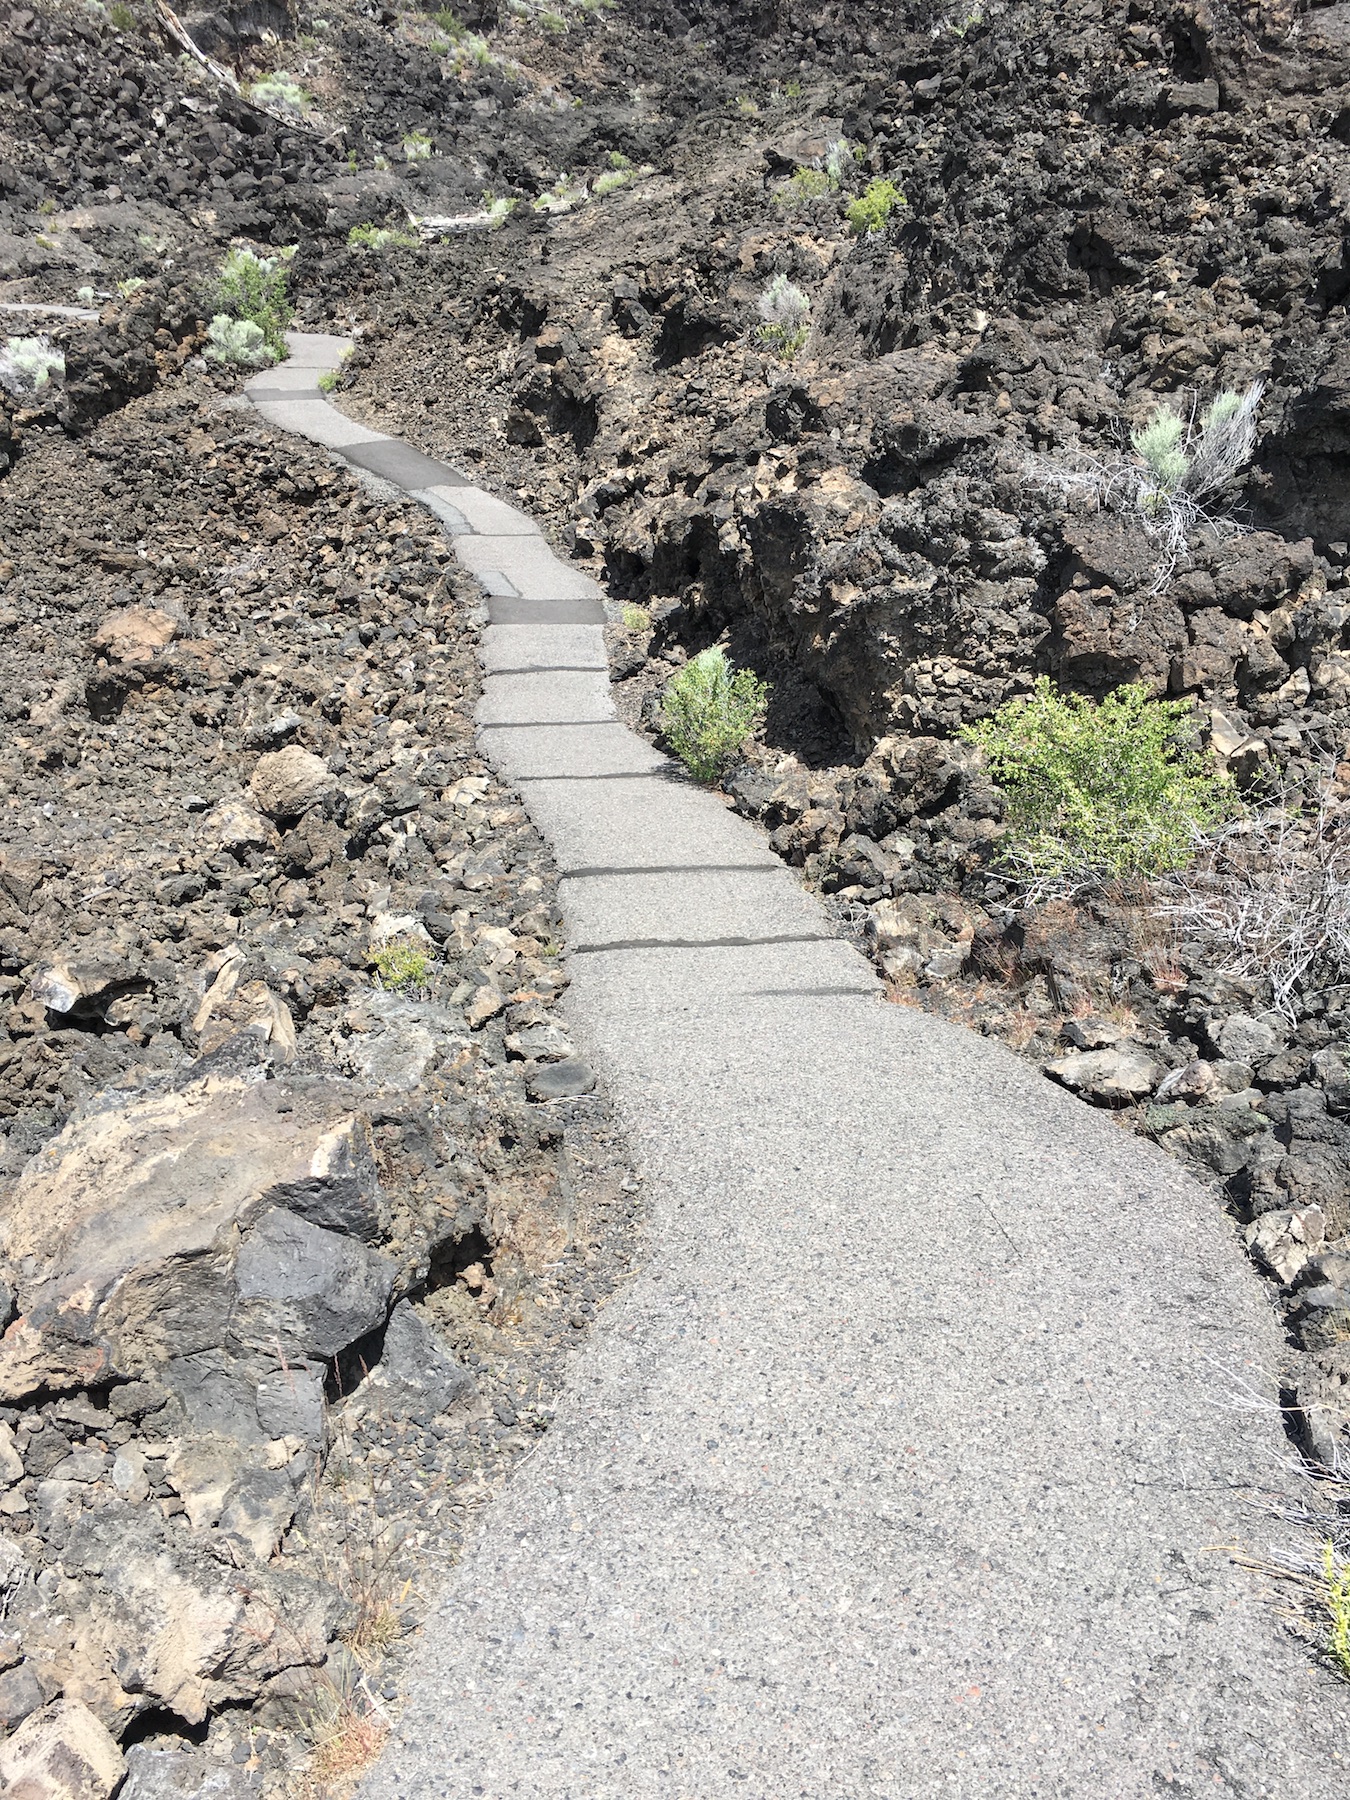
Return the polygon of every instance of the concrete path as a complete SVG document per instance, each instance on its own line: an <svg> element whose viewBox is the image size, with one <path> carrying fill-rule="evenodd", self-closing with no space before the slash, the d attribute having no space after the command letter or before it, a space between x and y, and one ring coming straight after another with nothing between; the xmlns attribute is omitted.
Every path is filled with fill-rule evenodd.
<svg viewBox="0 0 1350 1800"><path fill-rule="evenodd" d="M30 315L39 315L84 321L96 321L100 315L97 310L53 304L22 302L0 303L0 312Z"/></svg>
<svg viewBox="0 0 1350 1800"><path fill-rule="evenodd" d="M305 381L342 346L301 338L293 362L248 384L262 414L405 486L439 515L488 597L481 739L553 845L565 883L572 1030L604 1074L651 1188L654 1211L648 1269L603 1316L544 1444L514 1477L428 1621L394 1738L360 1789L365 1800L908 1800L912 1796L1126 1800L1188 1795L1345 1800L1348 1690L1312 1667L1220 1546L1262 1536L1258 1487L1280 1484L1277 1414L1233 1405L1238 1378L1267 1395L1279 1348L1271 1308L1215 1201L1166 1158L979 1037L882 1000L873 974L751 828L615 720L605 671L600 590L554 556L530 522L444 466L342 418Z"/></svg>

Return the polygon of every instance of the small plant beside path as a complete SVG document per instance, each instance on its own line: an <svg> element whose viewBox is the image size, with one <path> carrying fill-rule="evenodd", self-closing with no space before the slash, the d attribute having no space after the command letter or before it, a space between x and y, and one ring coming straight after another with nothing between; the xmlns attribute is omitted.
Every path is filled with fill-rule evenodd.
<svg viewBox="0 0 1350 1800"><path fill-rule="evenodd" d="M1231 778L1217 771L1197 742L1189 703L1152 700L1142 685L1126 685L1097 703L1083 696L1062 694L1043 676L1028 697L1009 702L989 718L961 732L965 741L983 752L994 780L1004 792L1006 863L1037 894L1063 893L1130 877L1152 878L1181 868L1195 856L1198 835L1234 816L1240 808Z"/></svg>
<svg viewBox="0 0 1350 1800"><path fill-rule="evenodd" d="M252 324L262 333L262 342L273 361L283 360L287 354L284 334L294 314L287 292L287 267L295 253L294 246L265 257L244 246L232 249L221 264L211 294L214 313L213 326L222 315L231 320Z"/></svg>
<svg viewBox="0 0 1350 1800"><path fill-rule="evenodd" d="M661 707L661 723L672 749L698 781L715 784L739 755L746 739L764 713L769 687L749 669L733 673L724 649L713 646L690 660L667 684Z"/></svg>

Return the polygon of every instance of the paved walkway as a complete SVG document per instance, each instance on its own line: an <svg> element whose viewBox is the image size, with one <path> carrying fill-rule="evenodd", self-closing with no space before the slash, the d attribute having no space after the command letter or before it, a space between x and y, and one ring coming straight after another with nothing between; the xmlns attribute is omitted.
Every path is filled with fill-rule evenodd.
<svg viewBox="0 0 1350 1800"><path fill-rule="evenodd" d="M512 1480L428 1621L396 1735L360 1790L364 1800L908 1800L911 1796L1125 1800L1190 1795L1345 1800L1348 1691L1308 1666L1243 1573L1212 1547L1262 1534L1255 1484L1279 1483L1276 1414L1232 1406L1238 1376L1265 1391L1279 1350L1272 1312L1215 1201L1169 1160L981 1038L882 1000L873 974L751 828L615 720L605 671L600 590L554 556L529 521L434 460L342 418L311 385L342 343L313 337L248 388L263 414L405 487L438 514L489 597L481 739L552 843L565 883L572 1029L604 1074L652 1190L654 1217L648 1269L607 1312L579 1361L553 1431Z"/></svg>

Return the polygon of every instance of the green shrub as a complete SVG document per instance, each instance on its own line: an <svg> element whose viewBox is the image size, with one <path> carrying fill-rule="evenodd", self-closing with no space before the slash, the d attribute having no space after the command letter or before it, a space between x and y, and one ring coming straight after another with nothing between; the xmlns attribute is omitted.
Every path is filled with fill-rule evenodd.
<svg viewBox="0 0 1350 1800"><path fill-rule="evenodd" d="M740 670L733 675L724 650L715 646L694 657L669 682L662 698L661 723L672 749L698 781L711 783L719 780L730 764L738 758L745 740L763 714L769 689L751 670Z"/></svg>
<svg viewBox="0 0 1350 1800"><path fill-rule="evenodd" d="M1064 891L1130 876L1153 877L1184 867L1195 854L1197 835L1231 817L1239 808L1230 778L1218 772L1198 746L1188 701L1152 701L1143 685L1124 685L1098 704L1082 696L1062 694L1043 676L1029 697L1009 702L989 718L962 731L962 739L984 752L992 777L1005 793L1006 861L1038 891Z"/></svg>
<svg viewBox="0 0 1350 1800"><path fill-rule="evenodd" d="M457 42L465 36L465 27L459 19L452 11L442 10L432 14L434 21L452 42Z"/></svg>
<svg viewBox="0 0 1350 1800"><path fill-rule="evenodd" d="M208 328L209 344L205 354L208 359L229 366L256 368L270 366L275 360L262 328L253 321L236 319L223 312L213 317Z"/></svg>
<svg viewBox="0 0 1350 1800"><path fill-rule="evenodd" d="M559 175L553 188L537 196L531 203L533 210L550 214L568 212L585 203L590 197L590 191L584 181L579 181L565 172Z"/></svg>
<svg viewBox="0 0 1350 1800"><path fill-rule="evenodd" d="M396 940L372 952L370 959L377 971L383 987L396 991L405 988L419 989L426 987L431 971L431 960L425 951L416 944L407 940Z"/></svg>
<svg viewBox="0 0 1350 1800"><path fill-rule="evenodd" d="M832 186L830 178L824 169L805 167L797 170L773 195L774 203L788 211L830 193Z"/></svg>
<svg viewBox="0 0 1350 1800"><path fill-rule="evenodd" d="M1350 1680L1350 1563L1338 1556L1335 1544L1329 1540L1323 1546L1322 1574L1323 1582L1322 1592L1329 1622L1327 1648L1332 1661L1342 1676Z"/></svg>
<svg viewBox="0 0 1350 1800"><path fill-rule="evenodd" d="M1135 499L1140 512L1156 520L1178 513L1178 529L1183 536L1198 522L1198 506L1204 498L1231 486L1249 462L1256 446L1256 418L1265 385L1257 381L1244 390L1222 389L1206 409L1188 420L1166 403L1156 406L1145 424L1132 432L1131 445L1143 466Z"/></svg>
<svg viewBox="0 0 1350 1800"><path fill-rule="evenodd" d="M433 146L431 138L425 133L419 130L412 130L403 137L401 147L405 162L409 164L431 158Z"/></svg>
<svg viewBox="0 0 1350 1800"><path fill-rule="evenodd" d="M128 33L137 29L137 19L131 8L123 4L115 3L109 9L108 17L115 30L122 33Z"/></svg>
<svg viewBox="0 0 1350 1800"><path fill-rule="evenodd" d="M415 246L420 241L416 236L398 227L379 227L371 223L361 223L350 228L347 241L349 248L362 248L379 251L396 246Z"/></svg>
<svg viewBox="0 0 1350 1800"><path fill-rule="evenodd" d="M857 236L865 236L882 230L886 227L895 208L907 205L905 197L892 181L883 177L874 177L869 183L864 193L853 200L846 209L846 219Z"/></svg>
<svg viewBox="0 0 1350 1800"><path fill-rule="evenodd" d="M610 153L608 160L609 168L598 177L591 186L594 194L602 198L631 181L637 172L630 159L621 152L615 151Z"/></svg>
<svg viewBox="0 0 1350 1800"><path fill-rule="evenodd" d="M626 630L637 632L649 629L651 624L650 614L647 609L632 603L624 603L621 614L621 623Z"/></svg>
<svg viewBox="0 0 1350 1800"><path fill-rule="evenodd" d="M312 103L312 95L285 72L279 71L262 77L247 87L248 97L258 104L301 116L306 114Z"/></svg>
<svg viewBox="0 0 1350 1800"><path fill-rule="evenodd" d="M789 363L803 347L809 337L811 304L808 296L780 272L770 282L759 297L757 308L761 322L758 331L759 338L773 346L782 361Z"/></svg>
<svg viewBox="0 0 1350 1800"><path fill-rule="evenodd" d="M484 190L481 199L482 208L487 215L490 228L495 229L500 228L520 204L518 197L498 196L491 190Z"/></svg>
<svg viewBox="0 0 1350 1800"><path fill-rule="evenodd" d="M62 378L65 373L64 354L54 347L46 336L16 337L6 338L0 348L0 389L18 398L28 397L47 387L53 377Z"/></svg>
<svg viewBox="0 0 1350 1800"><path fill-rule="evenodd" d="M212 293L214 312L227 314L232 319L251 322L261 329L266 344L274 359L281 360L287 355L284 333L294 313L287 296L287 264L296 252L293 247L264 258L247 248L232 249L221 264Z"/></svg>

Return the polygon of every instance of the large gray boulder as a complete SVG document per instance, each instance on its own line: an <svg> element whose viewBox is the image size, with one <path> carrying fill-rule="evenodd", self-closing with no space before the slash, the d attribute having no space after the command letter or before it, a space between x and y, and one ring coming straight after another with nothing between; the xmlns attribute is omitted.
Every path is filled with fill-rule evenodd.
<svg viewBox="0 0 1350 1800"><path fill-rule="evenodd" d="M208 1078L119 1106L96 1106L74 1120L24 1171L0 1219L0 1248L19 1314L0 1341L0 1401L141 1376L202 1352L286 1345L295 1358L323 1358L384 1318L395 1266L368 1247L387 1227L387 1209L377 1176L369 1122L339 1083Z"/></svg>

